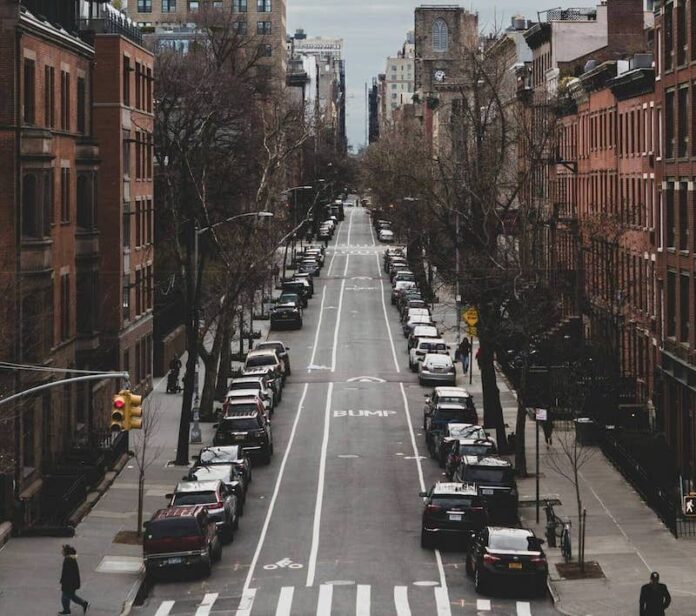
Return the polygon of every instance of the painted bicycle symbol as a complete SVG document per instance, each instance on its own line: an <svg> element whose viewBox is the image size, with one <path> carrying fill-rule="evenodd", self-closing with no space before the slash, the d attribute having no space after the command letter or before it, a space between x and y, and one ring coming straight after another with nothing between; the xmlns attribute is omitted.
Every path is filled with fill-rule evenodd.
<svg viewBox="0 0 696 616"><path fill-rule="evenodd" d="M303 564L293 562L288 558L284 558L274 563L265 565L262 567L266 570L273 570L286 568L291 569L299 569L303 568Z"/></svg>

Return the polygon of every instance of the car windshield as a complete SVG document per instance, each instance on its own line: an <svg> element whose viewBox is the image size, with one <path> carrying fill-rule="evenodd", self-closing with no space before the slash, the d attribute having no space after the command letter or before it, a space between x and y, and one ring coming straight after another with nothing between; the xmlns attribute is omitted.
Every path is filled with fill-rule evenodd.
<svg viewBox="0 0 696 616"><path fill-rule="evenodd" d="M259 390L262 388L260 382L240 382L236 383L233 381L228 388L231 390Z"/></svg>
<svg viewBox="0 0 696 616"><path fill-rule="evenodd" d="M514 534L492 533L489 539L489 548L494 550L515 551L538 551L538 541L532 535Z"/></svg>
<svg viewBox="0 0 696 616"><path fill-rule="evenodd" d="M169 519L150 521L147 526L146 539L151 540L156 540L168 538L177 538L193 536L200 536L200 528L194 518L169 518Z"/></svg>
<svg viewBox="0 0 696 616"><path fill-rule="evenodd" d="M507 468L487 467L465 466L462 479L466 482L479 483L508 484L512 483L512 474L511 470Z"/></svg>
<svg viewBox="0 0 696 616"><path fill-rule="evenodd" d="M433 495L432 501L434 505L436 505L447 508L451 507L468 508L475 505L475 501L474 497L461 495L462 496L449 494L447 495Z"/></svg>
<svg viewBox="0 0 696 616"><path fill-rule="evenodd" d="M473 425L459 426L455 426L449 425L449 436L457 438L465 438L470 436L476 433L480 430L479 426Z"/></svg>
<svg viewBox="0 0 696 616"><path fill-rule="evenodd" d="M253 355L248 357L246 361L246 367L255 367L272 365L276 364L276 359L273 355L267 354L262 354L258 355Z"/></svg>
<svg viewBox="0 0 696 616"><path fill-rule="evenodd" d="M471 455L475 456L488 455L494 452L494 448L491 443L486 444L474 444L464 445L460 446L460 455Z"/></svg>
<svg viewBox="0 0 696 616"><path fill-rule="evenodd" d="M447 345L444 343L438 343L424 342L420 344L420 350L425 350L430 352L447 351Z"/></svg>
<svg viewBox="0 0 696 616"><path fill-rule="evenodd" d="M463 411L458 409L438 409L435 414L437 420L445 422L459 422L464 421L465 417Z"/></svg>
<svg viewBox="0 0 696 616"><path fill-rule="evenodd" d="M219 430L223 432L244 432L257 429L259 428L258 421L254 418L238 417L240 418L226 418L219 423Z"/></svg>
<svg viewBox="0 0 696 616"><path fill-rule="evenodd" d="M217 503L217 496L215 491L202 491L200 492L193 492L179 493L174 495L173 506L198 505Z"/></svg>
<svg viewBox="0 0 696 616"><path fill-rule="evenodd" d="M237 459L233 457L227 453L217 452L214 450L203 450L200 455L200 464L220 464L229 463Z"/></svg>
<svg viewBox="0 0 696 616"><path fill-rule="evenodd" d="M296 303L299 299L297 294L293 294L287 293L281 295L278 300L279 305L280 304L287 303Z"/></svg>

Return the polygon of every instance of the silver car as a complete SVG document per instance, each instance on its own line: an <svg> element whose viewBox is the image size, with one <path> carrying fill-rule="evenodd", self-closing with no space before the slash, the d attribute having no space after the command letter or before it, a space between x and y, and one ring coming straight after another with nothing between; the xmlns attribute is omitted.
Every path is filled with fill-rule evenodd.
<svg viewBox="0 0 696 616"><path fill-rule="evenodd" d="M428 353L418 365L419 383L422 385L429 383L442 383L454 386L456 383L456 373L454 363L449 355L437 354Z"/></svg>

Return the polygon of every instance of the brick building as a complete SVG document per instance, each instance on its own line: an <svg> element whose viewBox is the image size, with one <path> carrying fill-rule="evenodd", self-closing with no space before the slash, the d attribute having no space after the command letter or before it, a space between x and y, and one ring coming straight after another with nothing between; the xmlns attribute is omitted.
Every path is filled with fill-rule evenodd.
<svg viewBox="0 0 696 616"><path fill-rule="evenodd" d="M5 94L0 101L0 178L3 224L3 300L0 307L4 322L16 324L3 333L3 360L67 371L62 373L20 370L8 374L2 384L5 391L20 391L65 376L71 370L113 370L122 367L102 354L107 308L105 298L113 297L116 305L121 306L121 281L112 281L104 259L118 243L120 224L115 231L107 222L112 208L122 208L110 198L110 169L120 165L121 126L100 121L108 107L107 84L117 81L121 71L107 75L107 51L114 44L137 54L126 42L141 34L104 3L39 0L0 0L0 77ZM95 383L66 384L43 391L11 407L4 407L0 416L0 517L24 526L42 522L56 523L75 506L90 484L86 474L65 472L76 459L101 455L115 444L108 430L111 396L118 384L112 380ZM151 183L136 194L152 195Z"/></svg>
<svg viewBox="0 0 696 616"><path fill-rule="evenodd" d="M663 340L660 356L659 402L664 408L665 429L670 443L677 455L682 475L688 482L686 489L692 489L696 473L696 191L696 64L696 1L669 0L655 3L656 87L657 112L660 119L661 133L657 146L655 175L659 188L659 215L656 226L658 288L662 304L661 325Z"/></svg>

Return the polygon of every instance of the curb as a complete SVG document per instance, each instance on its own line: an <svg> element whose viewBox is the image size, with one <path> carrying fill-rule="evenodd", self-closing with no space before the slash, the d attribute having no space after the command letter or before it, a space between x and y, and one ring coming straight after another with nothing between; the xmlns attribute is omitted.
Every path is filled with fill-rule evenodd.
<svg viewBox="0 0 696 616"><path fill-rule="evenodd" d="M0 547L6 544L11 537L13 525L9 522L4 522L0 524Z"/></svg>
<svg viewBox="0 0 696 616"><path fill-rule="evenodd" d="M76 527L92 509L111 486L127 463L129 459L129 455L125 452L111 470L107 472L104 478L96 488L96 489L88 494L85 500L75 511L69 518L67 523L69 526Z"/></svg>
<svg viewBox="0 0 696 616"><path fill-rule="evenodd" d="M131 613L136 603L142 603L149 591L149 587L146 582L146 574L144 566L143 566L138 576L138 578L131 587L119 613L119 616L129 616Z"/></svg>
<svg viewBox="0 0 696 616"><path fill-rule="evenodd" d="M579 616L575 613L569 612L564 609L561 605L561 598L550 577L547 577L547 590L553 604L554 609L558 612L564 616Z"/></svg>

